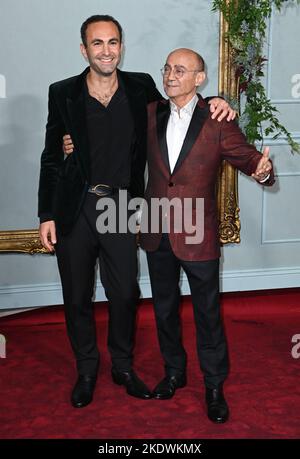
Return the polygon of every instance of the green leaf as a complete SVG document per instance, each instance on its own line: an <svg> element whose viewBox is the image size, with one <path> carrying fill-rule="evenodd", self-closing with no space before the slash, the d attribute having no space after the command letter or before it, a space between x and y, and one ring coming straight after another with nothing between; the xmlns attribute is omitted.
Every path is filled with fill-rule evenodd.
<svg viewBox="0 0 300 459"><path fill-rule="evenodd" d="M275 133L273 138L277 138L280 135L284 135L291 149L292 154L295 152L300 153L300 145L295 142L290 134L287 130L279 121L276 115L279 112L267 97L266 91L260 79L264 76L264 69L266 60L263 54L266 36L267 25L267 21L271 14L273 5L279 12L286 0L213 0L212 5L213 11L220 11L224 16L228 24L228 31L226 34L226 38L229 42L233 51L235 65L240 69L242 73L239 77L240 88L242 84L245 100L245 105L241 118L245 124L243 130L249 142L253 143L262 140L264 136ZM298 4L300 4L300 0L291 0ZM264 122L264 128L261 126Z"/></svg>

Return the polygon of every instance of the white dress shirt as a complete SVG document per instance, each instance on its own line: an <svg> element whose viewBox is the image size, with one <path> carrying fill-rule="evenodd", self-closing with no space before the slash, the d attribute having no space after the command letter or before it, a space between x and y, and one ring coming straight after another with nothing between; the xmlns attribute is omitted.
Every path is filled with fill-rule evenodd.
<svg viewBox="0 0 300 459"><path fill-rule="evenodd" d="M170 169L172 173L176 164L179 155L191 121L192 116L199 99L195 93L193 98L183 107L179 110L177 106L170 100L170 107L171 113L168 122L166 135L169 159Z"/></svg>
<svg viewBox="0 0 300 459"><path fill-rule="evenodd" d="M193 98L183 107L179 110L177 106L170 100L170 107L171 113L168 122L166 135L170 168L171 174L175 167L177 161L185 138L191 121L192 116L199 99L195 93ZM263 180L260 180L260 183L263 183L269 179L270 175L269 173Z"/></svg>

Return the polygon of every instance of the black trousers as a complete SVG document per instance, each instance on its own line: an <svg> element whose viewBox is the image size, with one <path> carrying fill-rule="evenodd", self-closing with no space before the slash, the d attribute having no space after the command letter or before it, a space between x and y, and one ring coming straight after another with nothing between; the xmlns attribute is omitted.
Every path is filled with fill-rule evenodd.
<svg viewBox="0 0 300 459"><path fill-rule="evenodd" d="M209 388L214 388L225 380L229 368L227 345L220 314L219 293L219 259L204 261L184 261L177 258L173 252L167 234L163 234L159 248L153 252L147 252L147 257L153 297L158 336L161 352L165 362L165 370L167 375L178 375L186 371L187 355L182 343L180 314L179 316L180 292L179 288L180 270L181 266L186 273L190 288L193 304L197 341L197 351L201 370L203 371L205 385Z"/></svg>
<svg viewBox="0 0 300 459"><path fill-rule="evenodd" d="M92 299L94 291L95 273L95 266L98 258L100 266L100 276L109 304L108 346L111 356L113 366L120 370L129 370L132 365L136 311L139 294L139 289L137 281L137 260L136 237L131 233L113 233L99 234L96 228L96 220L100 212L96 210L97 196L88 193L80 215L70 234L66 236L57 235L56 253L62 285L67 329L72 348L76 358L78 374L96 374L100 361L96 338L96 330Z"/></svg>

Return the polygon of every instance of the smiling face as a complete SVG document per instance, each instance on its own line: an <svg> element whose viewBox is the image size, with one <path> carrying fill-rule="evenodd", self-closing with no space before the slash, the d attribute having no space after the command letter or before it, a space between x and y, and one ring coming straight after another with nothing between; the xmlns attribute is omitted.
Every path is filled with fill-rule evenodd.
<svg viewBox="0 0 300 459"><path fill-rule="evenodd" d="M164 74L163 81L164 89L169 98L178 106L181 107L187 104L196 93L198 85L199 87L205 79L205 75L202 63L199 60L199 56L192 50L181 48L170 53L165 64L165 68L169 70ZM178 76L174 72L175 69L182 69L182 76Z"/></svg>
<svg viewBox="0 0 300 459"><path fill-rule="evenodd" d="M98 75L105 76L111 76L115 71L121 59L122 45L118 29L116 25L112 22L106 22L102 21L89 24L86 31L86 48L82 43L80 46L82 54L88 61L92 70L96 72Z"/></svg>

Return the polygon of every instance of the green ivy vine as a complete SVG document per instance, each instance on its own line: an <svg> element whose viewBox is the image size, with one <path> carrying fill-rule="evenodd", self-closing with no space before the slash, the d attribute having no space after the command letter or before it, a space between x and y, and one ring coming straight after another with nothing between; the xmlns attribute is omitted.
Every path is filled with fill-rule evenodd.
<svg viewBox="0 0 300 459"><path fill-rule="evenodd" d="M300 153L300 145L294 141L290 133L279 121L277 117L278 110L267 97L265 89L261 79L264 75L264 67L267 60L263 55L263 50L266 38L267 20L271 15L273 5L279 11L288 0L213 0L213 11L221 11L229 25L227 37L234 52L234 62L236 66L236 74L239 79L239 94L245 93L245 105L240 117L239 123L249 142L253 143L259 141L263 142L263 137L272 135L274 140L280 135L284 135L291 149L292 153L296 152ZM300 0L290 0L299 4ZM241 101L236 101L238 107Z"/></svg>

